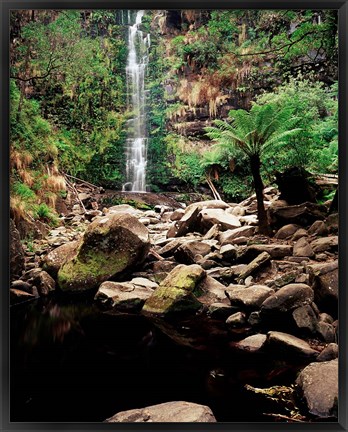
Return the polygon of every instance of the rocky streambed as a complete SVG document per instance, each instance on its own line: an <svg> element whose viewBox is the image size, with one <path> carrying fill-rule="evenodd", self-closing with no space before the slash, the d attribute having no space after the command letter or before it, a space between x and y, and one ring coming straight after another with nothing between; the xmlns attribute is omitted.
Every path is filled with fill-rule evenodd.
<svg viewBox="0 0 348 432"><path fill-rule="evenodd" d="M97 417L87 415L87 421L142 422L282 421L286 422L337 421L338 389L338 214L329 215L327 206L308 203L290 206L280 199L276 189L265 189L265 202L273 231L273 237L261 236L257 230L256 198L252 197L238 204L215 201L197 202L186 207L159 205L150 210L140 210L126 204L88 210L75 206L72 213L62 218L63 225L51 231L46 238L33 243L25 255L16 246L11 289L12 317L24 313L30 324L23 326L14 325L15 336L32 340L33 332L42 326L43 317L58 318L54 333L54 347L61 356L57 343L76 338L81 343L82 335L93 334L93 350L100 380L115 383L108 374L117 365L127 370L129 387L134 393L125 397L126 403L121 403L108 394L108 407ZM41 308L32 324L29 311L35 301ZM88 360L75 352L83 368ZM151 389L156 388L147 399L143 388ZM127 387L127 380L121 380L123 392ZM82 297L85 303L81 310L77 310ZM127 357L132 359L132 370L128 368ZM16 231L13 226L12 238L15 245ZM100 391L96 380L93 387Z"/></svg>

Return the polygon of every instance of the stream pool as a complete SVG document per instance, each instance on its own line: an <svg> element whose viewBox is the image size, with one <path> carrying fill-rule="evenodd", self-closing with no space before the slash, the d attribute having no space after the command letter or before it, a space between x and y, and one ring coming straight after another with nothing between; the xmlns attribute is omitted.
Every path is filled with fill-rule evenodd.
<svg viewBox="0 0 348 432"><path fill-rule="evenodd" d="M10 422L100 422L120 411L147 406L169 401L182 400L208 405L218 421L233 422L271 421L262 415L262 408L251 401L242 386L231 379L231 371L225 376L226 360L213 353L196 351L187 347L179 346L142 317L125 315L111 316L101 312L93 303L92 298L50 299L37 299L29 304L11 307L10 360Z"/></svg>

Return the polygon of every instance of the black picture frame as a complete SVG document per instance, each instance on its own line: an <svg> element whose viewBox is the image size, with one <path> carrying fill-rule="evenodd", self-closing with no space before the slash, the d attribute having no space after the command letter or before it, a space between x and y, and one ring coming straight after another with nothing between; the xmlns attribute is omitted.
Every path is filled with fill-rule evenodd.
<svg viewBox="0 0 348 432"><path fill-rule="evenodd" d="M0 88L1 101L0 108L1 148L0 166L1 180L1 218L0 241L2 254L1 259L1 286L0 290L1 318L1 409L0 413L1 423L1 430L8 431L23 430L112 430L127 431L192 430L200 431L227 430L295 430L300 431L317 430L347 430L347 317L348 309L346 288L347 284L346 255L347 243L347 138L348 65L348 0L319 0L259 1L255 0L235 1L218 0L211 2L192 0L151 0L147 1L135 0L104 1L90 0L59 1L3 0L0 3L1 29L1 65ZM147 423L117 424L95 423L10 423L9 418L9 253L9 106L9 13L11 9L297 9L337 9L339 14L339 218L340 222L339 263L340 296L339 307L340 331L339 344L340 348L339 361L339 417L337 423L319 423L297 424L275 423L219 423L205 424Z"/></svg>

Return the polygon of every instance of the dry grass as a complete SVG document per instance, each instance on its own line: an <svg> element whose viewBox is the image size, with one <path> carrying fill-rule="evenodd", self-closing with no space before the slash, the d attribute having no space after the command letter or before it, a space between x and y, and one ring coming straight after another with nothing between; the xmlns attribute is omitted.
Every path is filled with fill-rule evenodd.
<svg viewBox="0 0 348 432"><path fill-rule="evenodd" d="M27 186L31 188L33 186L34 182L34 178L30 171L28 169L22 168L24 169L18 169L17 172L23 183L27 185Z"/></svg>
<svg viewBox="0 0 348 432"><path fill-rule="evenodd" d="M64 190L66 190L66 183L64 177L63 177L59 175L50 175L45 181L44 188L52 192L56 192Z"/></svg>
<svg viewBox="0 0 348 432"><path fill-rule="evenodd" d="M199 76L194 80L190 81L186 79L181 80L178 91L178 96L180 100L187 104L190 109L197 107L208 106L209 110L209 117L216 117L218 108L226 102L229 96L222 94L218 75L210 75L212 76L205 77Z"/></svg>
<svg viewBox="0 0 348 432"><path fill-rule="evenodd" d="M57 195L56 194L51 192L46 194L45 199L46 204L52 208L55 208L56 203L57 199Z"/></svg>
<svg viewBox="0 0 348 432"><path fill-rule="evenodd" d="M33 160L33 156L28 152L24 152L20 153L19 151L15 150L11 150L10 155L10 164L11 168L15 168L15 169L19 170L27 168L31 164Z"/></svg>
<svg viewBox="0 0 348 432"><path fill-rule="evenodd" d="M186 19L189 23L194 23L196 20L197 14L201 13L199 12L201 11L193 10L184 10L183 9L182 14Z"/></svg>
<svg viewBox="0 0 348 432"><path fill-rule="evenodd" d="M26 209L26 203L18 196L11 196L10 199L10 212L11 216L15 221L17 223L22 219L26 219L27 212Z"/></svg>

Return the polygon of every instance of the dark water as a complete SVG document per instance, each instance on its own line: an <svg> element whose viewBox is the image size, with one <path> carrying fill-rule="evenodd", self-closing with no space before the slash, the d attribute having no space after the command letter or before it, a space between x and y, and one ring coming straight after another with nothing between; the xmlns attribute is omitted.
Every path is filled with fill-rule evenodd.
<svg viewBox="0 0 348 432"><path fill-rule="evenodd" d="M271 421L263 416L259 406L251 401L243 390L243 386L233 379L234 370L239 368L227 354L223 359L215 353L201 352L177 345L141 316L110 316L100 312L90 299L64 300L41 299L28 305L11 307L10 412L12 422L100 422L120 411L147 406L168 401L183 400L209 405L218 421ZM251 371L255 365L251 364L245 369Z"/></svg>

